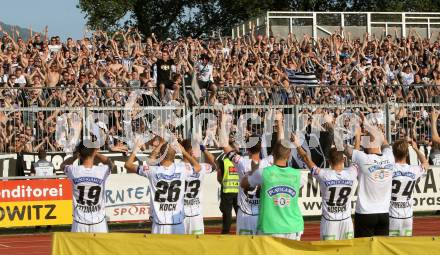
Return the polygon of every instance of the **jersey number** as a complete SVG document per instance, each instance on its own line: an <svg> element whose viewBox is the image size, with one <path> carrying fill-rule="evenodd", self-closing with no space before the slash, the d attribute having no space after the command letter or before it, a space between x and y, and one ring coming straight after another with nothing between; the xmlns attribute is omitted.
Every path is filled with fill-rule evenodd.
<svg viewBox="0 0 440 255"><path fill-rule="evenodd" d="M86 199L84 198L85 196L86 187L84 186L77 186L77 188L79 191L79 197L77 201L79 204L84 205L87 203L88 206L96 205L98 204L101 192L101 187L99 186L92 186L88 188L87 197Z"/></svg>
<svg viewBox="0 0 440 255"><path fill-rule="evenodd" d="M255 189L256 188L252 188L248 191L246 192L245 190L245 193L248 199L259 199L260 197L260 186L259 186Z"/></svg>
<svg viewBox="0 0 440 255"><path fill-rule="evenodd" d="M189 198L196 198L199 192L200 185L200 180L193 180L189 182L185 182L186 197Z"/></svg>
<svg viewBox="0 0 440 255"><path fill-rule="evenodd" d="M332 188L329 188L330 193L330 197L328 202L327 203L328 206L345 206L348 200L348 196L350 195L351 191L351 187L344 187L340 188L334 187L330 187ZM335 198L337 191L339 189L338 196L335 203Z"/></svg>
<svg viewBox="0 0 440 255"><path fill-rule="evenodd" d="M161 181L156 184L156 188L157 188L154 201L157 202L164 202L166 201L171 202L175 202L178 200L181 190L180 191L181 182L180 180L176 180L169 183L164 181Z"/></svg>
<svg viewBox="0 0 440 255"><path fill-rule="evenodd" d="M402 196L406 196L408 201L410 198L411 200L411 196L416 183L416 181L409 181L406 186L402 193ZM393 195L397 195L399 194L402 183L398 180L393 180L392 183L392 193ZM393 196L390 198L394 201L398 200L397 199L397 196Z"/></svg>

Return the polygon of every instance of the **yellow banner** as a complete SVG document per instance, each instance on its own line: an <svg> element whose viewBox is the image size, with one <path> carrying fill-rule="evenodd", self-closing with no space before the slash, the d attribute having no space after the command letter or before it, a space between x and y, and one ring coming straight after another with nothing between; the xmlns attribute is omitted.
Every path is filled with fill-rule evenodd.
<svg viewBox="0 0 440 255"><path fill-rule="evenodd" d="M115 233L107 234L63 233L54 233L52 245L52 255L66 255L70 254L85 255L129 254L134 255L138 254L161 255L168 254L191 255L207 254L214 255L218 254L239 255L287 254L304 255L340 255L345 254L368 255L372 254L382 255L393 254L406 255L439 254L440 237L423 237L401 238L382 237L366 238L338 241L301 242L275 238L258 236L249 236L205 235L201 236L185 235L166 235L134 234Z"/></svg>
<svg viewBox="0 0 440 255"><path fill-rule="evenodd" d="M52 201L36 201L14 202L8 202L0 203L0 227L36 226L51 225L72 224L72 200L54 200Z"/></svg>

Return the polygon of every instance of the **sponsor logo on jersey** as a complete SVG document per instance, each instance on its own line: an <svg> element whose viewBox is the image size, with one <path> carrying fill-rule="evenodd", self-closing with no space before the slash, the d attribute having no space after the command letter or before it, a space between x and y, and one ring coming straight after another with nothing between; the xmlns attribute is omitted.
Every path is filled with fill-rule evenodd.
<svg viewBox="0 0 440 255"><path fill-rule="evenodd" d="M372 173L376 171L383 170L389 170L389 171L393 169L393 165L391 164L376 164L378 165L374 165L368 168L368 170L371 174Z"/></svg>
<svg viewBox="0 0 440 255"><path fill-rule="evenodd" d="M329 187L330 186L344 185L345 186L351 186L353 185L353 181L351 180L329 180L324 182L325 186Z"/></svg>
<svg viewBox="0 0 440 255"><path fill-rule="evenodd" d="M198 179L200 177L200 173L197 173L195 172L193 173L187 177L191 178L195 178Z"/></svg>
<svg viewBox="0 0 440 255"><path fill-rule="evenodd" d="M291 199L292 198L296 195L296 191L292 187L288 186L275 186L266 191L269 196L272 197L275 206L282 207L284 207L289 206Z"/></svg>
<svg viewBox="0 0 440 255"><path fill-rule="evenodd" d="M167 175L162 173L158 173L156 176L157 179L162 180L169 180L180 179L181 173L175 173L171 175Z"/></svg>
<svg viewBox="0 0 440 255"><path fill-rule="evenodd" d="M408 177L412 179L415 179L416 177L414 173L410 172L407 172L397 171L393 173L393 178L400 177Z"/></svg>
<svg viewBox="0 0 440 255"><path fill-rule="evenodd" d="M75 178L74 177L73 182L75 185L81 183L85 182L90 183L97 183L95 184L101 185L103 181L102 179L94 177L77 177L79 178Z"/></svg>

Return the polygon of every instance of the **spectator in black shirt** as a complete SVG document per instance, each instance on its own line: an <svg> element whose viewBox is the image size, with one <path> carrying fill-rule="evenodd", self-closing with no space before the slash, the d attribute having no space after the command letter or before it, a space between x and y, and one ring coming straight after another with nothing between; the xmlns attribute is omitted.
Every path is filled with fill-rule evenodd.
<svg viewBox="0 0 440 255"><path fill-rule="evenodd" d="M167 51L163 51L162 54L162 59L158 59L156 63L156 71L157 83L159 90L160 94L160 98L163 99L165 95L165 88L168 89L173 90L173 82L171 78L171 74L173 73L173 69L175 68L175 64L173 59L170 59L169 52Z"/></svg>

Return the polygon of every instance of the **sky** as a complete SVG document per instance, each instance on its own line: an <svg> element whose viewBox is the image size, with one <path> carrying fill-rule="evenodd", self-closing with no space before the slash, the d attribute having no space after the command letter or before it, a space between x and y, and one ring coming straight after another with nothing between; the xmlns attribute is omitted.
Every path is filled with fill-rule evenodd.
<svg viewBox="0 0 440 255"><path fill-rule="evenodd" d="M31 24L33 31L42 32L45 26L48 25L49 36L59 35L63 41L69 37L76 39L82 38L86 21L82 12L75 6L78 4L78 0L1 0L0 15L0 21L10 25L17 25L24 28L28 28Z"/></svg>

